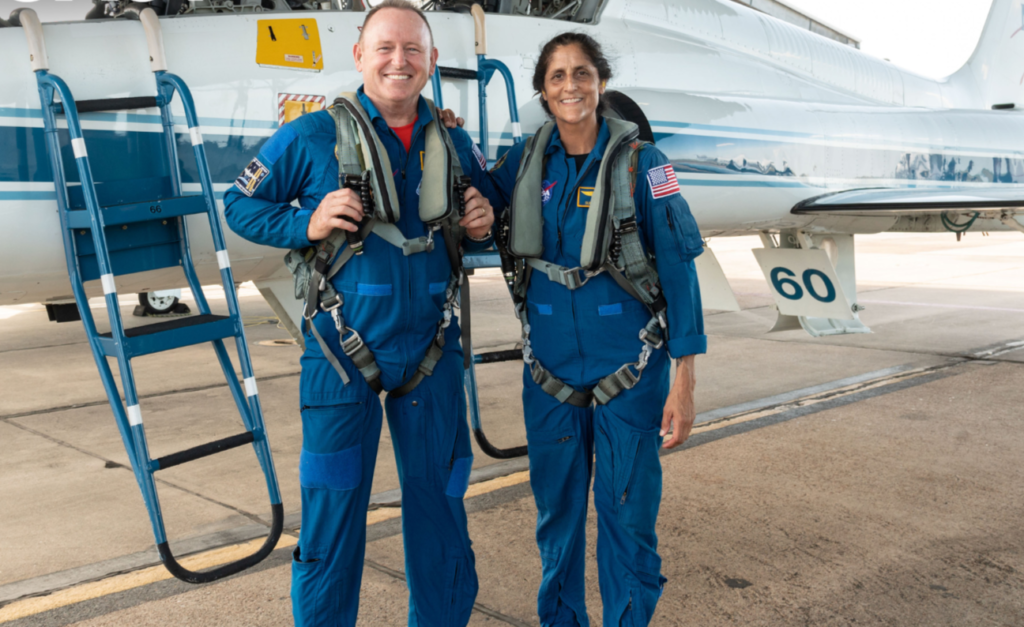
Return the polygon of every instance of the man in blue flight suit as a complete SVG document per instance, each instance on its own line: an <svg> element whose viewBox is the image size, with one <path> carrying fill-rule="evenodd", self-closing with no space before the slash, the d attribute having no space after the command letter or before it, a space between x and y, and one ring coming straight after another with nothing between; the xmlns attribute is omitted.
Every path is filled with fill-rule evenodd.
<svg viewBox="0 0 1024 627"><path fill-rule="evenodd" d="M291 595L296 626L355 625L365 547L366 515L382 421L380 399L339 346L339 335L331 315L320 313L313 322L351 380L345 386L307 327L300 383L303 447L300 460L302 527L293 562ZM443 355L432 374L405 396L388 396L385 402L402 490L402 510L411 625L465 625L469 619L478 586L463 500L472 460L463 389L463 358L457 322L447 327ZM359 221L364 211L357 192L339 188L335 122L327 110L302 116L277 131L225 197L225 215L231 228L251 241L283 248L305 248L329 236L334 229L356 230L343 216ZM425 142L423 128L436 114L419 95L435 68L437 56L429 27L420 10L402 0L386 0L368 13L353 55L364 82L357 95L390 159L401 210L397 226L408 240L428 234L417 212ZM331 282L344 299L343 317L348 327L358 330L380 368L383 388L392 391L412 378L438 330L451 268L443 243L426 252L404 256L401 250L372 234L367 237L362 255L352 257ZM490 202L479 190L495 195L479 153L462 128L449 131L464 172L471 174L472 186L466 193L465 248L472 251L490 246L493 215Z"/></svg>

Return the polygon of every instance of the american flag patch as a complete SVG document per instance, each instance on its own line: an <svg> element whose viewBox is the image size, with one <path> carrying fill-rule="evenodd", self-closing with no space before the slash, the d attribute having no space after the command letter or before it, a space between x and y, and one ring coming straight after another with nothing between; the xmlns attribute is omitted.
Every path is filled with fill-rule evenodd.
<svg viewBox="0 0 1024 627"><path fill-rule="evenodd" d="M647 174L649 184L654 199L660 199L680 192L677 178L672 165L668 164L650 169Z"/></svg>
<svg viewBox="0 0 1024 627"><path fill-rule="evenodd" d="M486 170L487 161L484 155L478 146L474 142L472 145L472 151L478 162L482 170Z"/></svg>

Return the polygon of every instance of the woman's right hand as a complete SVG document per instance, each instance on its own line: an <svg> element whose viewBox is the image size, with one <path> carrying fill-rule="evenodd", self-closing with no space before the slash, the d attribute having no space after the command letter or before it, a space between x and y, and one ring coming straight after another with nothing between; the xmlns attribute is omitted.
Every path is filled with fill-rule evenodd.
<svg viewBox="0 0 1024 627"><path fill-rule="evenodd" d="M363 209L359 195L356 191L345 188L327 194L312 215L307 230L307 237L312 243L327 238L335 228L354 232L358 231L358 224L363 218ZM348 217L355 222L347 220L341 216Z"/></svg>
<svg viewBox="0 0 1024 627"><path fill-rule="evenodd" d="M438 108L437 110L439 119L448 128L456 128L456 126L461 127L465 125L465 121L462 117L457 117L451 109L443 109Z"/></svg>

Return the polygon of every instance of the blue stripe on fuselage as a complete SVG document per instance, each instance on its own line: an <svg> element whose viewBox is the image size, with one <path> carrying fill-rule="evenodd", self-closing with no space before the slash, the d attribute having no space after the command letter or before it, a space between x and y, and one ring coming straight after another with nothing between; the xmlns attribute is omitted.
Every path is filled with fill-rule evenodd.
<svg viewBox="0 0 1024 627"><path fill-rule="evenodd" d="M713 178L682 177L679 184L748 187L801 187L805 176L823 179L862 179L867 186L874 180L896 180L965 183L1024 183L1024 159L995 157L945 155L937 152L834 146L756 138L717 137L704 135L657 133L658 147L669 156L678 174L703 175ZM169 173L159 132L108 130L84 130L94 178L99 184L166 177ZM0 126L0 146L14 148L0 152L0 182L53 182L53 176L46 153L43 128ZM231 183L268 138L263 136L205 134L205 147L214 183ZM183 183L199 182L189 136L180 133L176 135ZM70 183L79 179L65 130L62 130L64 167ZM0 117L33 117L31 109L0 108ZM212 118L207 121L224 126L234 121L249 127L253 122ZM157 116L130 115L129 121L146 122ZM838 163L853 164L855 171L839 170ZM124 116L99 113L89 116ZM735 175L754 175L732 180Z"/></svg>

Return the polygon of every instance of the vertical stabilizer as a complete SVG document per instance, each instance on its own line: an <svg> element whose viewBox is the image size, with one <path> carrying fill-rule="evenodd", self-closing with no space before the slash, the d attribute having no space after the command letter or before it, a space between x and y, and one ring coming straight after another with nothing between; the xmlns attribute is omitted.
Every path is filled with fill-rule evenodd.
<svg viewBox="0 0 1024 627"><path fill-rule="evenodd" d="M950 77L950 82L979 90L986 107L1014 103L1018 109L1024 107L1024 2L1020 0L993 0L991 8L976 49L963 68Z"/></svg>

